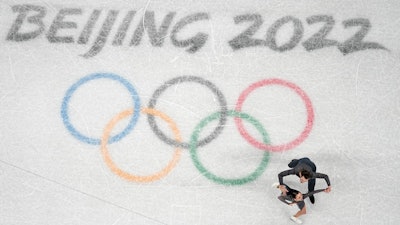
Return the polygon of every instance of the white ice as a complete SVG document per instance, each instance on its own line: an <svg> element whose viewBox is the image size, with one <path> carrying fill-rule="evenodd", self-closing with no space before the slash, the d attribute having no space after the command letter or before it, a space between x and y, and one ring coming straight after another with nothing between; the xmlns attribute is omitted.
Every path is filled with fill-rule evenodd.
<svg viewBox="0 0 400 225"><path fill-rule="evenodd" d="M240 1L186 1L180 0L158 1L111 1L45 0L23 1L2 0L0 6L0 224L90 224L125 225L138 224L201 225L228 224L232 225L291 224L290 216L297 212L297 208L282 204L277 198L279 192L271 187L279 172L288 169L287 164L292 158L309 157L316 163L318 172L329 175L333 191L317 194L314 206L306 199L307 214L301 217L303 224L399 224L400 146L400 44L399 21L400 5L396 0L318 1L264 1L260 0ZM111 171L99 144L88 144L72 135L63 122L62 103L69 88L84 77L99 73L115 74L128 81L138 93L142 110L146 108L155 90L169 80L182 76L194 76L212 82L224 95L228 110L234 110L240 94L253 83L268 79L279 79L296 85L309 97L314 115L310 132L302 141L285 150L270 151L267 168L254 181L239 185L223 185L207 178L195 167L189 149L178 150L162 141L150 128L146 113L141 113L132 131L119 141L106 145L110 157L118 168L131 175L145 176L161 170L172 160L175 151L181 151L180 160L168 174L151 182L138 182ZM242 112L253 116L266 131L273 146L286 144L297 138L307 125L307 108L300 95L284 85L268 85L253 90L243 103ZM103 138L106 125L120 112L133 108L132 95L121 83L108 79L96 79L83 84L74 92L68 104L69 122L83 135L97 139ZM256 170L265 152L245 140L238 131L234 118L229 115L221 133L205 146L197 148L198 157L204 167L217 176L232 179L244 177ZM179 130L182 141L188 143L195 128L203 119L220 109L218 99L208 87L194 82L183 82L169 87L162 92L154 108L169 116ZM300 22L302 35L294 47L282 52L261 45L234 50L228 42L256 23L250 19L235 23L236 15L261 15L262 23L249 38L267 41L268 31L276 21L287 16ZM387 49L365 49L344 55L336 45L308 52L301 44L328 24L324 22L307 23L307 17L325 15L335 22L325 38L342 43L366 28L362 42L379 44ZM144 24L143 12L153 12L157 33L167 13L175 13L161 46L153 46L146 30L137 46L129 44L136 27ZM188 39L199 33L207 35L204 46L194 53L186 52L190 47L180 47L173 42L172 31L185 17L200 12L209 17L183 25L174 38L178 40ZM111 9L118 13L103 48L93 57L84 57L96 40ZM128 11L136 11L123 43L119 47L111 44ZM295 23L289 22L280 27L274 35L278 47L290 42ZM101 12L86 43L77 42L95 9ZM16 32L28 34L43 29L37 36L21 41L10 39L10 31L18 19L23 20ZM49 41L51 27L59 14L55 36L72 38L71 43ZM307 184L301 184L295 175L283 178L291 187L307 192ZM156 117L156 123L164 134L173 139L175 135L164 120ZM111 131L112 136L124 131L131 117L118 121ZM255 139L262 142L262 137L252 124L244 120L244 127ZM211 133L218 124L215 119L201 129L200 139ZM347 27L343 23L356 18L368 19L370 27L353 24ZM45 16L38 11L23 11L22 4L45 9ZM317 188L326 188L325 180L317 179Z"/></svg>

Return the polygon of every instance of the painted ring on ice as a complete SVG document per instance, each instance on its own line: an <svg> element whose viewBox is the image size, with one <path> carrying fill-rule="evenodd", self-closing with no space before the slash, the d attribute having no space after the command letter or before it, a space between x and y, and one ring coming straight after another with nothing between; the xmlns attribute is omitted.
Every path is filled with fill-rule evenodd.
<svg viewBox="0 0 400 225"><path fill-rule="evenodd" d="M79 80L70 87L67 91L65 95L62 104L61 111L61 115L64 124L70 133L76 138L81 141L86 143L95 145L99 145L101 141L99 138L94 138L88 137L82 134L71 124L68 113L68 108L69 102L73 94L79 87L87 82L97 79L109 79L114 80L122 84L129 91L133 101L134 105L134 110L133 115L128 124L126 128L117 135L113 136L109 139L109 143L113 143L120 140L130 132L133 128L137 122L140 112L140 100L136 91L134 87L125 79L120 76L110 73L96 73L84 77Z"/></svg>
<svg viewBox="0 0 400 225"><path fill-rule="evenodd" d="M154 108L160 95L168 88L173 85L178 84L184 82L195 82L205 86L209 88L216 96L218 100L220 107L220 111L221 115L219 118L219 122L217 126L213 131L213 132L203 139L198 142L196 146L203 146L207 144L217 137L221 132L226 122L227 104L226 100L224 96L220 90L211 82L200 77L192 76L181 76L172 79L166 82L156 90L152 96L151 100L149 101L148 108ZM148 113L148 121L151 128L158 138L159 137L163 141L168 144L174 146L188 149L190 147L190 143L182 142L178 142L166 136L159 128L156 123L154 116Z"/></svg>
<svg viewBox="0 0 400 225"><path fill-rule="evenodd" d="M207 178L217 183L225 185L241 185L252 181L258 178L265 170L269 160L269 152L267 151L264 152L261 162L254 172L249 175L242 178L233 179L220 177L208 171L200 161L197 152L197 140L201 131L206 125L212 121L218 119L221 115L220 111L207 117L200 122L196 127L191 137L190 148L190 153L193 161L197 169ZM245 113L239 112L232 110L227 111L227 115L232 117L239 118L243 119L251 123L261 134L263 138L263 140L267 145L269 142L269 138L267 133L261 124L256 119Z"/></svg>
<svg viewBox="0 0 400 225"><path fill-rule="evenodd" d="M307 122L304 129L298 137L292 141L287 143L278 145L274 145L262 143L258 141L254 138L246 131L240 118L236 117L235 122L238 128L241 135L251 144L257 148L270 151L277 152L291 149L295 147L305 140L308 136L312 128L314 119L314 113L311 101L307 95L301 88L294 84L284 80L274 78L276 79L267 79L256 82L251 85L241 93L238 99L235 110L240 112L243 104L245 100L251 92L260 87L268 85L279 85L287 87L291 89L297 93L301 98L306 106L307 116Z"/></svg>
<svg viewBox="0 0 400 225"><path fill-rule="evenodd" d="M112 172L121 177L125 179L130 181L143 182L149 182L153 181L158 180L165 176L175 167L179 160L181 155L181 149L177 148L175 150L172 158L166 167L165 167L160 171L154 174L145 176L134 175L123 170L118 167L113 161L108 151L107 146L109 136L112 130L117 123L121 120L133 114L133 110L127 110L123 111L116 116L109 122L104 130L103 135L101 141L101 151L106 164L110 168ZM154 109L143 108L141 113L151 114L151 115L160 117L163 120L168 123L169 126L174 133L175 141L180 142L181 140L181 136L179 131L174 121L169 117L163 113Z"/></svg>

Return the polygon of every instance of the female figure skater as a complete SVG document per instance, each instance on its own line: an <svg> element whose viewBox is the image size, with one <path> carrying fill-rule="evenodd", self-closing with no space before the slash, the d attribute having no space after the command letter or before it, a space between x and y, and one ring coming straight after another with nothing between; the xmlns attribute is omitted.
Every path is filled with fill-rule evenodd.
<svg viewBox="0 0 400 225"><path fill-rule="evenodd" d="M323 191L328 192L328 188L326 189L320 189L309 192L305 194L303 194L297 190L290 188L287 184L283 184L288 192L281 192L281 195L277 198L286 204L288 205L292 205L296 204L298 206L299 210L296 214L290 217L290 219L298 224L302 224L302 221L298 218L301 216L305 214L306 214L306 208L304 200L305 199L312 195ZM275 188L280 188L280 183L276 183L272 186Z"/></svg>

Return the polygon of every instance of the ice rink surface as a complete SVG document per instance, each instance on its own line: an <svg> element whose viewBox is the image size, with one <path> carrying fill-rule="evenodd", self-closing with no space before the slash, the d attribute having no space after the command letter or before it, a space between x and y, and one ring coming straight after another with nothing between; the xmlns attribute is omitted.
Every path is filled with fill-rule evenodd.
<svg viewBox="0 0 400 225"><path fill-rule="evenodd" d="M314 206L306 199L307 215L302 216L303 224L399 224L400 109L400 19L400 4L396 0L322 1L182 1L136 1L120 0L112 1L44 0L20 1L2 0L0 4L0 66L0 224L37 225L51 224L176 225L230 225L293 224L289 217L297 212L297 208L282 204L277 198L279 191L270 187L293 158L308 157L316 163L317 171L329 175L332 185L332 192L317 194ZM295 176L284 177L285 184L307 193L307 184L301 184ZM317 179L317 188L326 188L324 179Z"/></svg>

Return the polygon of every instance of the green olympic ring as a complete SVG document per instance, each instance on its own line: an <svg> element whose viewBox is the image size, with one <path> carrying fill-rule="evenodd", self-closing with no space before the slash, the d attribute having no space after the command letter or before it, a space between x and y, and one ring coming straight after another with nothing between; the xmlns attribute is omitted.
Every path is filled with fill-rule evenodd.
<svg viewBox="0 0 400 225"><path fill-rule="evenodd" d="M269 160L269 152L265 151L261 162L254 172L249 175L242 178L234 179L223 178L216 175L207 170L200 161L197 152L198 141L199 135L201 131L206 125L212 121L220 118L221 114L220 111L209 116L204 119L196 126L194 131L191 137L190 146L190 153L195 166L200 172L203 175L207 178L217 183L225 185L241 185L252 181L258 178L265 170ZM262 134L264 144L268 144L270 143L268 135L266 131L258 120L245 113L239 112L232 110L227 111L227 116L236 117L243 119L249 122Z"/></svg>

